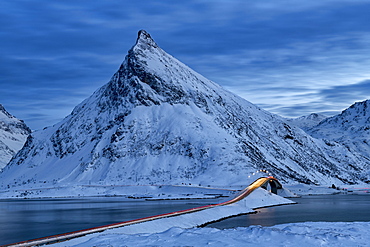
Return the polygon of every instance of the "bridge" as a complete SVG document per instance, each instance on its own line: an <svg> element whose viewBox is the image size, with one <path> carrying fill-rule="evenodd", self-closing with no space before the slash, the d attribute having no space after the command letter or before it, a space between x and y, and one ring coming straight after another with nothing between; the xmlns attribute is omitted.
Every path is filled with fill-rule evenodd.
<svg viewBox="0 0 370 247"><path fill-rule="evenodd" d="M278 180L272 176L268 176L266 177L261 177L257 179L232 199L221 203L197 207L189 209L172 212L138 219L96 227L72 232L41 238L0 246L1 247L19 247L34 246L54 243L64 241L94 233L104 231L110 229L127 226L163 218L172 217L185 214L192 213L200 211L211 208L228 205L235 203L243 199L253 192L256 188L270 189L271 193L277 194L278 189L282 189L282 186Z"/></svg>
<svg viewBox="0 0 370 247"><path fill-rule="evenodd" d="M261 187L267 190L270 186L270 190L269 191L274 194L278 194L278 190L283 188L281 184L276 178L272 177L270 177L270 179L264 183Z"/></svg>

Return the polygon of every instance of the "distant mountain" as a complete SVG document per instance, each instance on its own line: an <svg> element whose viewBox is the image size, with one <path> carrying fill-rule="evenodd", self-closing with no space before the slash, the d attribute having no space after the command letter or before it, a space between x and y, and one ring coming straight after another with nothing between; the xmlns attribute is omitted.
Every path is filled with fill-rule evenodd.
<svg viewBox="0 0 370 247"><path fill-rule="evenodd" d="M323 120L327 118L327 116L321 114L313 113L306 116L302 116L297 118L290 118L286 119L288 123L289 123L298 127L304 130L310 129L311 128L317 125Z"/></svg>
<svg viewBox="0 0 370 247"><path fill-rule="evenodd" d="M326 119L316 126L315 126L307 131L314 137L334 141L343 144L347 149L353 153L358 153L370 162L370 99L365 101L355 103L338 115ZM370 169L370 164L367 168Z"/></svg>
<svg viewBox="0 0 370 247"><path fill-rule="evenodd" d="M23 121L16 118L6 111L4 107L0 103L0 171L10 160L22 147L31 131L26 125Z"/></svg>
<svg viewBox="0 0 370 247"><path fill-rule="evenodd" d="M323 141L313 138L297 127L291 126L282 118L263 110L228 91L197 73L162 50L154 41L148 33L142 30L139 34L135 45L129 50L125 60L109 82L80 104L61 122L51 127L32 133L24 147L4 170L0 174L0 186L35 186L55 184L181 184L181 182L214 185L245 184L247 176L257 169L266 169L270 171L282 181L325 184L338 183L355 183L368 179L360 172L366 162L340 145L328 145Z"/></svg>

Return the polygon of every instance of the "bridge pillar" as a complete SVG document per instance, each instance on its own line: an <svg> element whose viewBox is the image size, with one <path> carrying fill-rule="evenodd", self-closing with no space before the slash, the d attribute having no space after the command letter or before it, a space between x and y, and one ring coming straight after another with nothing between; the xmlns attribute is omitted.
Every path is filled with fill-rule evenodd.
<svg viewBox="0 0 370 247"><path fill-rule="evenodd" d="M283 188L279 181L276 179L272 177L270 179L265 182L260 187L264 189L269 191L274 194L278 194L278 190Z"/></svg>
<svg viewBox="0 0 370 247"><path fill-rule="evenodd" d="M278 189L276 184L275 181L271 180L269 182L271 190L271 193L276 194L277 194L277 191Z"/></svg>
<svg viewBox="0 0 370 247"><path fill-rule="evenodd" d="M268 188L268 183L266 183L264 184L260 187L266 190L268 189L267 186Z"/></svg>

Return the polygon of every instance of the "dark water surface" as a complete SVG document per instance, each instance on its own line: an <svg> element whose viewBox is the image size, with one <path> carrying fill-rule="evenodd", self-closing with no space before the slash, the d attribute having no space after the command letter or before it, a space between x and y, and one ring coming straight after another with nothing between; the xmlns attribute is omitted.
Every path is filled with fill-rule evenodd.
<svg viewBox="0 0 370 247"><path fill-rule="evenodd" d="M52 235L95 227L155 215L217 203L225 199L202 199L182 200L160 201L130 200L117 197L96 197L94 198L54 199L14 199L0 200L0 245L18 242Z"/></svg>
<svg viewBox="0 0 370 247"><path fill-rule="evenodd" d="M228 199L202 199L163 201L129 200L117 197L105 197L100 198L56 199L30 199L26 200L16 199L0 200L0 245L68 232L130 220L180 210L217 203ZM332 195L310 196L291 199L299 203L292 205L288 205L259 209L257 214L249 214L228 219L208 225L207 227L226 228L243 227L253 225L271 226L276 224L311 221L370 221L370 194L365 195Z"/></svg>
<svg viewBox="0 0 370 247"><path fill-rule="evenodd" d="M292 200L298 203L298 204L287 205L267 208L257 209L258 213L239 216L231 218L218 222L207 225L207 227L212 227L221 229L239 227L244 227L252 225L271 226L278 224L302 222L316 222L320 221L333 222L343 222L366 221L370 221L370 194L364 194L362 195L329 195L307 196L290 199Z"/></svg>

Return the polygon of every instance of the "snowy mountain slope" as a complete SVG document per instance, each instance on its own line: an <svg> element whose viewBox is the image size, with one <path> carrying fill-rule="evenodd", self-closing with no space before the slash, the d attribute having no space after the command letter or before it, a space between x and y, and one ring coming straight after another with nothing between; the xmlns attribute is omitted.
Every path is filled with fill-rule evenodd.
<svg viewBox="0 0 370 247"><path fill-rule="evenodd" d="M308 130L308 133L317 138L322 138L326 140L334 141L343 144L349 150L354 153L359 153L370 162L370 99L365 101L355 103L338 115L326 119L316 126ZM366 169L370 169L370 165L368 165Z"/></svg>
<svg viewBox="0 0 370 247"><path fill-rule="evenodd" d="M129 52L121 66L109 82L75 108L72 113L59 123L42 131L34 132L23 148L0 175L0 186L8 187L22 184L29 187L45 184L141 184L161 183L172 184L189 183L221 185L244 184L247 176L257 169L266 168L283 181L290 182L296 181L308 183L353 183L368 179L361 171L366 162L338 144L330 147L322 141L312 138L299 128L290 126L282 118L264 111L251 103L229 92L195 72L159 48L146 31L140 31L135 45Z"/></svg>
<svg viewBox="0 0 370 247"><path fill-rule="evenodd" d="M10 160L22 147L31 131L26 125L25 123L11 115L10 113L6 111L4 107L0 103L0 171Z"/></svg>
<svg viewBox="0 0 370 247"><path fill-rule="evenodd" d="M306 116L302 116L297 118L293 118L287 119L286 120L290 125L294 125L304 130L310 129L311 128L317 125L323 120L327 118L327 116L321 114L313 113Z"/></svg>

